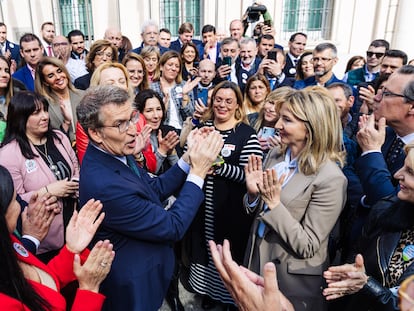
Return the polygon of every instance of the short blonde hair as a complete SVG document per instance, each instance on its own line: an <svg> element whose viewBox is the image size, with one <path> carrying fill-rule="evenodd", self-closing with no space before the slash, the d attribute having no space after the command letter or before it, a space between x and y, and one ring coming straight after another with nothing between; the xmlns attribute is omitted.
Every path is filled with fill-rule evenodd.
<svg viewBox="0 0 414 311"><path fill-rule="evenodd" d="M307 131L307 139L304 147L298 157L298 167L301 172L306 175L310 175L316 173L321 165L328 160L334 161L341 167L343 166L345 153L343 150L343 132L338 111L334 101L326 89L318 86L295 91L287 95L283 104L295 117L303 122Z"/></svg>
<svg viewBox="0 0 414 311"><path fill-rule="evenodd" d="M129 75L127 70L125 66L119 63L103 63L96 68L92 75L90 83L90 87L92 87L100 85L101 75L103 71L109 68L116 68L120 69L123 73L125 77L127 86L127 90L131 97L132 97L133 92L129 78Z"/></svg>

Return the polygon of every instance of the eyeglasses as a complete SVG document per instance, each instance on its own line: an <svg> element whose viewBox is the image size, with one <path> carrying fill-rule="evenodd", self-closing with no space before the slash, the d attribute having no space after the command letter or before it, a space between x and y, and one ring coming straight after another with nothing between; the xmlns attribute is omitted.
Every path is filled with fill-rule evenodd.
<svg viewBox="0 0 414 311"><path fill-rule="evenodd" d="M316 63L318 63L320 60L323 64L324 63L331 61L333 58L318 57L314 57L313 59L312 57L312 61Z"/></svg>
<svg viewBox="0 0 414 311"><path fill-rule="evenodd" d="M138 122L139 118L139 112L135 111L134 111L129 120L121 121L116 125L110 125L112 126L107 125L103 125L98 127L99 128L118 128L119 132L122 133L126 132L129 129L130 125L134 125Z"/></svg>
<svg viewBox="0 0 414 311"><path fill-rule="evenodd" d="M381 88L383 89L379 89L376 96L377 96L377 98L380 102L383 98L384 97L400 97L405 99L406 97L405 95L401 94L394 93L390 91L389 91L385 88Z"/></svg>
<svg viewBox="0 0 414 311"><path fill-rule="evenodd" d="M373 57L375 55L376 58L378 59L384 56L385 54L386 53L376 52L367 51L367 53L366 51L367 57Z"/></svg>
<svg viewBox="0 0 414 311"><path fill-rule="evenodd" d="M97 56L101 57L105 55L107 58L112 58L113 54L109 52L105 53L104 51L98 51L97 53L96 51L96 56Z"/></svg>

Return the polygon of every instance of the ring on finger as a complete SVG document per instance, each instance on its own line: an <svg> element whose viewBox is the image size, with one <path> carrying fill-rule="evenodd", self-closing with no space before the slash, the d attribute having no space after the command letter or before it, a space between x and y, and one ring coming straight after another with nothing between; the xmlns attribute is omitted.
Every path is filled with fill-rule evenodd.
<svg viewBox="0 0 414 311"><path fill-rule="evenodd" d="M103 267L106 267L107 266L107 262L102 262L99 264Z"/></svg>

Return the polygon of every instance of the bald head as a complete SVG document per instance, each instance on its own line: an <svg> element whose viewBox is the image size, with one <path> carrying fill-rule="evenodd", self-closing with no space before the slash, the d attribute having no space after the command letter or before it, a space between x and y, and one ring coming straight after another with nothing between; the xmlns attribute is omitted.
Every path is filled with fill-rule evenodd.
<svg viewBox="0 0 414 311"><path fill-rule="evenodd" d="M122 44L122 34L120 30L112 27L113 28L109 28L105 31L104 38L104 39L108 40L114 45L118 48L120 48Z"/></svg>
<svg viewBox="0 0 414 311"><path fill-rule="evenodd" d="M199 64L199 68L198 73L201 79L200 83L205 86L207 86L211 83L215 76L215 66L214 62L209 59L203 59Z"/></svg>

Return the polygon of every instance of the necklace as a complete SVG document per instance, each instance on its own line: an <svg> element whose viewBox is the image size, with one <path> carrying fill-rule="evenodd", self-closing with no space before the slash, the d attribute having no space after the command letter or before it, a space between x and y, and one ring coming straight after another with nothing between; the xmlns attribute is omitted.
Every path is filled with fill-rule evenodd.
<svg viewBox="0 0 414 311"><path fill-rule="evenodd" d="M44 159L46 159L48 163L48 165L53 174L55 175L58 180L61 180L61 173L58 168L56 164L54 164L52 159L51 158L48 154L47 147L47 141L43 144L44 148L44 151L42 151L39 147L43 145L34 145L35 149L42 155L43 155Z"/></svg>

